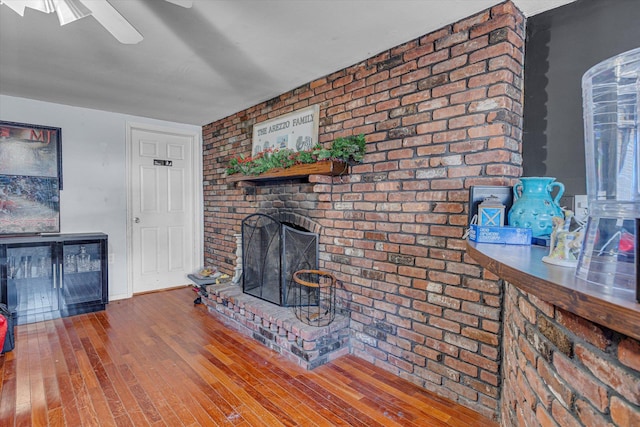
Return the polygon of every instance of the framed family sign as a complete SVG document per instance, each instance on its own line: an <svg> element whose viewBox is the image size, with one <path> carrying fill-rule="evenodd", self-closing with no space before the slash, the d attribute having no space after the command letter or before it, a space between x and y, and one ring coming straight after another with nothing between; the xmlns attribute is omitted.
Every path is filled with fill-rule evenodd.
<svg viewBox="0 0 640 427"><path fill-rule="evenodd" d="M261 123L255 124L253 128L252 149L252 157L264 151L273 150L290 149L294 151L303 151L311 149L318 141L319 111L319 105L314 105Z"/></svg>
<svg viewBox="0 0 640 427"><path fill-rule="evenodd" d="M0 121L0 234L33 234L60 231L59 220L59 193L62 183L61 128Z"/></svg>

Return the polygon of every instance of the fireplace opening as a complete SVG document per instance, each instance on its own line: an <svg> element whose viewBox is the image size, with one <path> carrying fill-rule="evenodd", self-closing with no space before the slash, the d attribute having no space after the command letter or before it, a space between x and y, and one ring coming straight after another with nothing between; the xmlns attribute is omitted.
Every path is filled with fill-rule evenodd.
<svg viewBox="0 0 640 427"><path fill-rule="evenodd" d="M318 266L318 247L319 241L318 234L307 230L297 224L279 220L271 216L258 213L249 216L242 221L243 292L278 305L288 307L296 305L296 285L293 276L296 271L303 270L316 270Z"/></svg>

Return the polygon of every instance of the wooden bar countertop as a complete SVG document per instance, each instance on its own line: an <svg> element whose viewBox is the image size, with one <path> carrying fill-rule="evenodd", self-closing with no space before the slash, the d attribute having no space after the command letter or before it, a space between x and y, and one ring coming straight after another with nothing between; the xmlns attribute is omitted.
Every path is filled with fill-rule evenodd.
<svg viewBox="0 0 640 427"><path fill-rule="evenodd" d="M552 265L542 262L542 257L548 254L548 248L537 246L524 246L468 242L467 247L468 254L483 267L525 292L586 319L636 339L640 339L640 303L636 302L634 292L594 284L575 277L575 268L569 268Z"/></svg>

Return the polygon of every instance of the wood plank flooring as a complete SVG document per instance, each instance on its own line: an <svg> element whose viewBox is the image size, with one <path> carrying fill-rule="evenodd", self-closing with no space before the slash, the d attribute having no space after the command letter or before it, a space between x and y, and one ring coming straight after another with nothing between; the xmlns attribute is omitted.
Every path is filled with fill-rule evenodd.
<svg viewBox="0 0 640 427"><path fill-rule="evenodd" d="M346 356L312 371L306 371L256 342L228 328L209 314L203 306L194 306L191 287L143 295L109 304L106 311L17 326L15 350L0 357L0 426L295 426L494 426L498 425L468 409L438 397L367 362L352 356Z"/></svg>

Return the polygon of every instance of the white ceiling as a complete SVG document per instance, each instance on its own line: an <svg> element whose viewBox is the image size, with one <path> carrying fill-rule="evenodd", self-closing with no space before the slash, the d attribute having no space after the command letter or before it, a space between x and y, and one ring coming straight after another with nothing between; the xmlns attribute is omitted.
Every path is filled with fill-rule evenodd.
<svg viewBox="0 0 640 427"><path fill-rule="evenodd" d="M122 45L91 16L60 27L56 15L28 9L23 18L4 5L0 6L0 94L198 125L202 125L227 116L330 73L354 64L394 46L428 33L500 2L491 0L195 0L192 9L186 9L161 0L108 0L145 38L136 45ZM514 0L515 4L528 16L574 1L570 0Z"/></svg>

